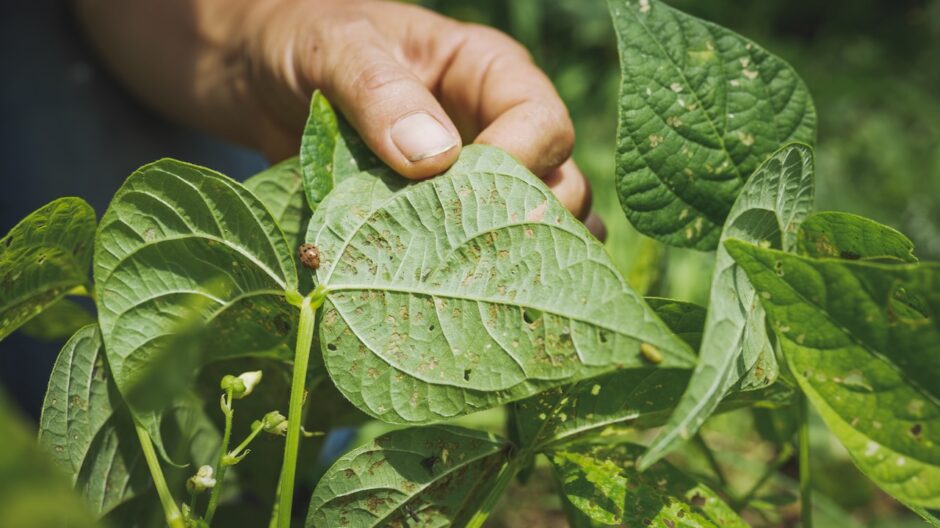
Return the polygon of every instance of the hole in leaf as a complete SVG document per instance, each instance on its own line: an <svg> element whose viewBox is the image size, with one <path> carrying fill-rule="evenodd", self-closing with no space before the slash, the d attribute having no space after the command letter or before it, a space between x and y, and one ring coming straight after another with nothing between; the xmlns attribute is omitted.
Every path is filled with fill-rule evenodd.
<svg viewBox="0 0 940 528"><path fill-rule="evenodd" d="M607 343L608 339L607 333L603 331L602 330L599 334L599 338L602 343Z"/></svg>
<svg viewBox="0 0 940 528"><path fill-rule="evenodd" d="M38 264L43 264L46 259L46 255L44 254L40 254L38 257Z"/></svg>
<svg viewBox="0 0 940 528"><path fill-rule="evenodd" d="M690 502L693 507L700 508L704 507L706 503L706 499L697 492L690 498Z"/></svg>
<svg viewBox="0 0 940 528"><path fill-rule="evenodd" d="M435 325L431 325L428 327L428 331L430 332L433 332L435 329Z"/></svg>
<svg viewBox="0 0 940 528"><path fill-rule="evenodd" d="M465 381L469 381L472 371L472 369L465 369L463 375Z"/></svg>
<svg viewBox="0 0 940 528"><path fill-rule="evenodd" d="M916 438L920 437L920 436L922 432L922 425L918 423L916 423L910 428L909 433Z"/></svg>
<svg viewBox="0 0 940 528"><path fill-rule="evenodd" d="M334 343L330 343L327 345L327 349L331 351L336 351L337 349L336 345Z"/></svg>
<svg viewBox="0 0 940 528"><path fill-rule="evenodd" d="M531 325L538 321L542 316L543 312L537 309L533 308L525 308L523 312L523 317L526 323Z"/></svg>

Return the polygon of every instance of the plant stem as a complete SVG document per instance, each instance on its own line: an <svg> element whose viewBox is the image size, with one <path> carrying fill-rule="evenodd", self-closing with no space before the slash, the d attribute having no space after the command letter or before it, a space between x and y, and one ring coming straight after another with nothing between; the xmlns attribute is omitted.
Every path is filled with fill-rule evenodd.
<svg viewBox="0 0 940 528"><path fill-rule="evenodd" d="M146 429L140 424L135 422L135 427L139 441L141 445L147 465L163 508L167 524L171 528L184 528L184 524L182 515L169 490L150 437Z"/></svg>
<svg viewBox="0 0 940 528"><path fill-rule="evenodd" d="M302 421L302 410L310 351L312 343L317 309L324 300L324 290L320 286L308 296L301 305L293 370L288 415L288 425L283 463L278 491L277 524L279 528L290 528L295 475Z"/></svg>
<svg viewBox="0 0 940 528"><path fill-rule="evenodd" d="M222 400L222 409L225 419L224 431L218 459L215 470L216 485L212 489L205 517L205 522L210 525L213 518L220 498L224 475L227 467L224 462L224 458L227 453L230 442L233 418L232 399L233 401L233 389L228 389Z"/></svg>
<svg viewBox="0 0 940 528"><path fill-rule="evenodd" d="M466 525L466 528L481 528L484 524L516 474L521 468L521 463L522 457L518 457L510 460L502 469L496 481L480 507Z"/></svg>
<svg viewBox="0 0 940 528"><path fill-rule="evenodd" d="M263 427L259 427L252 430L246 438L234 449L229 453L229 458L237 458L240 453L251 443L258 434L263 431Z"/></svg>
<svg viewBox="0 0 940 528"><path fill-rule="evenodd" d="M813 524L812 519L812 484L810 464L810 444L809 421L809 413L808 402L805 395L801 395L799 403L800 417L799 442L799 466L800 486L801 508L801 524L802 528L812 528Z"/></svg>
<svg viewBox="0 0 940 528"><path fill-rule="evenodd" d="M734 502L734 510L739 511L747 507L753 499L753 498L763 487L780 469L785 464L791 459L794 453L790 443L786 443L783 447L770 466L764 472L751 488L739 499Z"/></svg>
<svg viewBox="0 0 940 528"><path fill-rule="evenodd" d="M697 432L693 438L696 445L705 457L709 465L723 489L727 492L728 482L721 467L718 462L713 452L705 441L700 432Z"/></svg>

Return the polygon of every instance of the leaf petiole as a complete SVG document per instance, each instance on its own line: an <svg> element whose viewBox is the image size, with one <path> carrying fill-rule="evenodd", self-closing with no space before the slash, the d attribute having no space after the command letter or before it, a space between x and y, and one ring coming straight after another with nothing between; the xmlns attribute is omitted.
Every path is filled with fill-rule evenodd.
<svg viewBox="0 0 940 528"><path fill-rule="evenodd" d="M205 517L205 522L211 525L221 494L221 490L227 466L225 459L230 441L232 428L233 416L232 399L233 401L233 389L229 387L221 399L221 408L225 418L225 426L219 453L219 458L216 465L215 472L217 483L212 489Z"/></svg>
<svg viewBox="0 0 940 528"><path fill-rule="evenodd" d="M321 284L306 297L300 307L300 318L298 328L288 414L288 425L283 463L278 490L278 502L276 510L277 524L278 528L289 528L290 524L296 467L301 430L302 412L309 359L316 319L316 310L325 302L326 290Z"/></svg>
<svg viewBox="0 0 940 528"><path fill-rule="evenodd" d="M146 462L163 508L167 524L171 528L184 528L184 524L181 512L176 504L168 487L150 437L146 429L141 425L135 421L135 428L144 456Z"/></svg>
<svg viewBox="0 0 940 528"><path fill-rule="evenodd" d="M809 405L808 400L805 395L801 395L799 403L800 418L799 439L799 468L801 508L801 524L802 528L812 528L813 524L812 519L812 483L810 461Z"/></svg>

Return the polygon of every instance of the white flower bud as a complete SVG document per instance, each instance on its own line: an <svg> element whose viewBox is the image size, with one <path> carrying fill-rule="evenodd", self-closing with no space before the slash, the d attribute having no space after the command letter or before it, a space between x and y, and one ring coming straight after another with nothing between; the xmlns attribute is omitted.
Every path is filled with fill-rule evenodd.
<svg viewBox="0 0 940 528"><path fill-rule="evenodd" d="M257 371L251 371L245 372L239 375L238 378L244 385L244 391L236 395L237 400L250 395L256 386L260 383L263 374L261 370Z"/></svg>
<svg viewBox="0 0 940 528"><path fill-rule="evenodd" d="M203 465L197 470L196 474L189 478L187 482L187 487L190 492L199 493L212 488L216 485L216 480L213 476L213 467L208 465Z"/></svg>

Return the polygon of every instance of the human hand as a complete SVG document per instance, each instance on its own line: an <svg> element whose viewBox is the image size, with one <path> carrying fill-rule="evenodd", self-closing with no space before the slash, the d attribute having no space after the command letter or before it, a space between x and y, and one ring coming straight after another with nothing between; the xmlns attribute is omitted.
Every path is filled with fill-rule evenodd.
<svg viewBox="0 0 940 528"><path fill-rule="evenodd" d="M280 0L259 4L237 29L236 43L249 72L244 91L256 112L253 142L271 159L281 159L294 154L311 93L318 88L338 107L373 151L395 171L411 179L429 178L446 170L458 157L462 141L494 145L507 151L545 181L567 209L584 221L596 235L603 235L603 223L590 211L591 197L589 184L570 157L575 134L567 110L548 78L533 63L526 49L506 35L491 28L457 22L419 7L387 1L330 0Z"/></svg>

